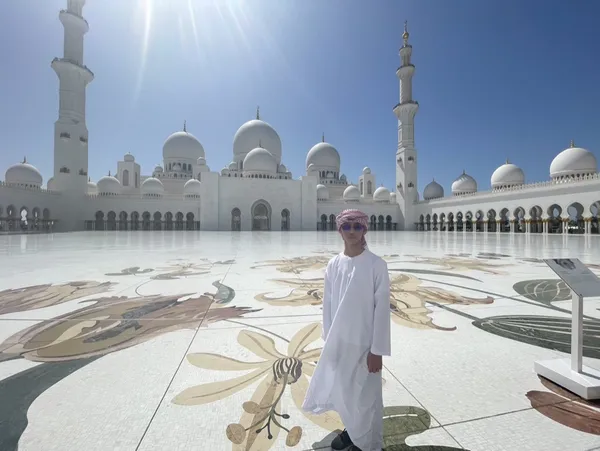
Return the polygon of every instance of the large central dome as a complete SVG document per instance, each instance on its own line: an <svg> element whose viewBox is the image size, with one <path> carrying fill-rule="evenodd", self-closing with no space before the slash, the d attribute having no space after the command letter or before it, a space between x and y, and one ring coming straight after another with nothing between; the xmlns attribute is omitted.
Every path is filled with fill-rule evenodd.
<svg viewBox="0 0 600 451"><path fill-rule="evenodd" d="M252 120L245 123L239 128L234 137L233 146L233 162L243 161L246 155L252 150L258 147L264 148L271 153L277 162L277 164L281 164L282 152L282 147L280 137L271 125L259 119L259 116L257 112L257 119Z"/></svg>
<svg viewBox="0 0 600 451"><path fill-rule="evenodd" d="M181 159L197 161L200 157L205 158L205 152L203 147L196 137L184 130L185 131L176 132L168 137L163 146L163 157L164 161Z"/></svg>

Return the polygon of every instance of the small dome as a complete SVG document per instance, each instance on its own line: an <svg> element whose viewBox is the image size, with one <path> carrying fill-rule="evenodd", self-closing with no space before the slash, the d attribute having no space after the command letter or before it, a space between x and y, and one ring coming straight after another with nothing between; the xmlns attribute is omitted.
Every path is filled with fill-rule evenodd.
<svg viewBox="0 0 600 451"><path fill-rule="evenodd" d="M282 164L281 163L278 167L278 171L276 172L280 173L284 173L288 172L286 166Z"/></svg>
<svg viewBox="0 0 600 451"><path fill-rule="evenodd" d="M201 157L205 158L205 152L203 147L196 137L186 131L180 131L169 136L163 145L163 158L165 161L169 159L186 159L196 161Z"/></svg>
<svg viewBox="0 0 600 451"><path fill-rule="evenodd" d="M347 180L347 176L344 174L343 173L340 177L340 181L345 183Z"/></svg>
<svg viewBox="0 0 600 451"><path fill-rule="evenodd" d="M111 176L109 171L109 175L103 177L98 180L97 185L97 191L99 195L119 195L121 192L121 185L118 179L113 176Z"/></svg>
<svg viewBox="0 0 600 451"><path fill-rule="evenodd" d="M184 191L184 196L186 196L197 197L201 195L201 182L196 179L190 179L185 183L183 193Z"/></svg>
<svg viewBox="0 0 600 451"><path fill-rule="evenodd" d="M5 183L12 185L35 187L40 188L43 182L43 178L39 170L32 165L26 162L25 158L22 163L16 164L8 168L5 174Z"/></svg>
<svg viewBox="0 0 600 451"><path fill-rule="evenodd" d="M477 183L474 178L467 174L463 170L463 174L456 179L453 183L451 188L453 194L457 195L475 193L477 190Z"/></svg>
<svg viewBox="0 0 600 451"><path fill-rule="evenodd" d="M128 151L128 153L124 155L124 161L127 162L133 162L135 161L135 157L130 153Z"/></svg>
<svg viewBox="0 0 600 451"><path fill-rule="evenodd" d="M373 199L377 202L389 202L390 200L390 191L386 188L383 186L381 186L377 188L373 194Z"/></svg>
<svg viewBox="0 0 600 451"><path fill-rule="evenodd" d="M397 196L395 192L392 192L390 195L390 203L396 203L397 201Z"/></svg>
<svg viewBox="0 0 600 451"><path fill-rule="evenodd" d="M339 171L340 165L340 157L338 151L331 144L324 142L319 142L310 149L306 158L306 168L308 169L312 163L317 169L330 169L335 171Z"/></svg>
<svg viewBox="0 0 600 451"><path fill-rule="evenodd" d="M317 200L328 200L329 198L329 192L328 188L325 185L319 184L317 186Z"/></svg>
<svg viewBox="0 0 600 451"><path fill-rule="evenodd" d="M142 195L147 196L162 196L164 193L164 187L162 182L158 179L153 177L149 177L142 182L141 189Z"/></svg>
<svg viewBox="0 0 600 451"><path fill-rule="evenodd" d="M364 167L362 172L363 172L364 175L371 174L371 169L368 167Z"/></svg>
<svg viewBox="0 0 600 451"><path fill-rule="evenodd" d="M95 183L90 180L88 180L87 185L87 193L90 194L97 194L98 192L98 188L96 183Z"/></svg>
<svg viewBox="0 0 600 451"><path fill-rule="evenodd" d="M281 139L273 127L269 124L259 119L258 111L257 114L257 119L252 120L245 123L238 129L234 137L233 144L234 162L243 161L249 152L258 146L269 151L275 159L277 164L281 163L282 149Z"/></svg>
<svg viewBox="0 0 600 451"><path fill-rule="evenodd" d="M497 168L491 176L491 184L492 188L499 188L509 186L523 185L525 182L525 176L523 170L516 165L511 163L507 160L506 163Z"/></svg>
<svg viewBox="0 0 600 451"><path fill-rule="evenodd" d="M344 190L343 195L343 199L346 201L358 201L360 198L360 192L358 188L354 185L350 185Z"/></svg>
<svg viewBox="0 0 600 451"><path fill-rule="evenodd" d="M319 172L314 164L310 164L307 168L307 174L312 174L310 173Z"/></svg>
<svg viewBox="0 0 600 451"><path fill-rule="evenodd" d="M231 162L230 164L229 162L228 169L233 171L237 170L238 166L239 165L235 162Z"/></svg>
<svg viewBox="0 0 600 451"><path fill-rule="evenodd" d="M266 149L259 147L249 152L244 159L243 164L243 168L244 172L277 173L277 162L274 156Z"/></svg>
<svg viewBox="0 0 600 451"><path fill-rule="evenodd" d="M163 173L163 168L160 164L155 166L154 171L156 173Z"/></svg>
<svg viewBox="0 0 600 451"><path fill-rule="evenodd" d="M428 200L435 199L444 197L444 188L434 180L424 187L423 194L423 199Z"/></svg>
<svg viewBox="0 0 600 451"><path fill-rule="evenodd" d="M47 181L47 187L45 187L49 190L54 190L56 189L53 176Z"/></svg>
<svg viewBox="0 0 600 451"><path fill-rule="evenodd" d="M204 166L206 165L206 161L205 157L199 157L197 160L197 165Z"/></svg>
<svg viewBox="0 0 600 451"><path fill-rule="evenodd" d="M594 155L589 151L583 148L575 147L573 142L571 142L571 147L558 154L553 160L550 166L550 174L551 178L556 179L564 177L577 177L585 175L597 173L597 161Z"/></svg>
<svg viewBox="0 0 600 451"><path fill-rule="evenodd" d="M229 176L230 172L231 171L227 168L223 168L221 171L221 175L224 176Z"/></svg>

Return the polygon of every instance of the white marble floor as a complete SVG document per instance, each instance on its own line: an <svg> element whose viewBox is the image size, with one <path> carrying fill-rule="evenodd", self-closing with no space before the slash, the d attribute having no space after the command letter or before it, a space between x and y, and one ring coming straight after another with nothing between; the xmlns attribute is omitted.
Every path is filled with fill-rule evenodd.
<svg viewBox="0 0 600 451"><path fill-rule="evenodd" d="M0 447L2 451L75 450L226 450L245 451L329 449L329 442L343 425L335 414L308 416L299 409L319 352L323 269L331 255L341 249L337 233L99 232L24 236L0 236ZM564 356L570 345L570 292L539 259L547 257L577 257L600 273L600 237L421 232L371 232L367 237L371 250L385 257L390 268L393 356L385 360L384 385L386 450L556 450L585 451L600 448L600 403L588 403L534 374L534 361ZM600 368L600 301L590 300L585 304L586 326L585 351L587 365ZM279 384L283 376L293 383Z"/></svg>

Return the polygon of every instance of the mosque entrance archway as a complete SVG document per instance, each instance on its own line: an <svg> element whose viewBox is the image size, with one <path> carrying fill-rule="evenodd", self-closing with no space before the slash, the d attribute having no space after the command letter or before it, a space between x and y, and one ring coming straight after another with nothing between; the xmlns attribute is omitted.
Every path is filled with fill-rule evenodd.
<svg viewBox="0 0 600 451"><path fill-rule="evenodd" d="M231 230L234 231L241 231L241 213L240 209L236 208L234 208L231 213Z"/></svg>
<svg viewBox="0 0 600 451"><path fill-rule="evenodd" d="M252 230L259 231L267 231L271 230L271 207L265 200L260 200L255 202L251 209L252 215Z"/></svg>
<svg viewBox="0 0 600 451"><path fill-rule="evenodd" d="M284 231L289 231L290 229L290 214L289 210L285 209L281 211L281 230Z"/></svg>

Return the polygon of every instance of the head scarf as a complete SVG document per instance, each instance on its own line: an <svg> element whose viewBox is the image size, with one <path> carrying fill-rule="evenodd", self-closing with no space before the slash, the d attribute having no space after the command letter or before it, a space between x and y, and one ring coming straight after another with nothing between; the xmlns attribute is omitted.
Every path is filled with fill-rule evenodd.
<svg viewBox="0 0 600 451"><path fill-rule="evenodd" d="M368 216L364 213L359 210L353 209L347 209L338 214L336 218L336 224L339 233L343 225L347 223L357 223L364 227L363 228L366 235L368 228ZM362 244L366 248L366 241L363 233Z"/></svg>

